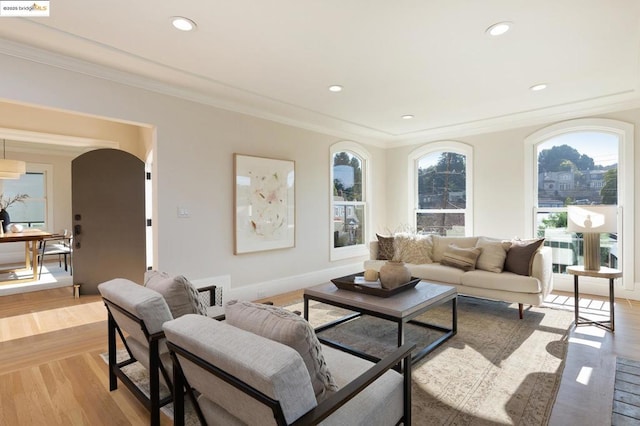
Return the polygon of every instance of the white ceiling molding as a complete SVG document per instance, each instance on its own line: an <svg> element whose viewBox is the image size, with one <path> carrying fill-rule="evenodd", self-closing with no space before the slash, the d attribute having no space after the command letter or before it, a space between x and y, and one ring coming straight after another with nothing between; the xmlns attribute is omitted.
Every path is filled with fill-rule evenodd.
<svg viewBox="0 0 640 426"><path fill-rule="evenodd" d="M46 133L7 128L0 128L0 138L6 139L10 147L12 152L39 153L53 153L73 155L100 148L110 148L117 149L121 146L118 142L98 139Z"/></svg>

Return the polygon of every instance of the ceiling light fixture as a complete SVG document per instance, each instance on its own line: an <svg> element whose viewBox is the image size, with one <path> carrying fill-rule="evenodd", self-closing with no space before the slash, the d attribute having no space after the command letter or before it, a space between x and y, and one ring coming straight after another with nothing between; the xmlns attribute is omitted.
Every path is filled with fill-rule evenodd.
<svg viewBox="0 0 640 426"><path fill-rule="evenodd" d="M3 157L0 161L0 179L18 179L21 175L26 173L26 163L23 161L14 160L10 160L6 159L6 141L7 140L3 139Z"/></svg>
<svg viewBox="0 0 640 426"><path fill-rule="evenodd" d="M505 21L506 22L500 22L492 25L488 28L487 28L485 32L490 35L493 36L498 36L502 35L507 32L511 27L513 22L509 22Z"/></svg>
<svg viewBox="0 0 640 426"><path fill-rule="evenodd" d="M343 89L344 88L340 85L332 85L330 86L329 87L329 91L337 93L337 92L341 92Z"/></svg>
<svg viewBox="0 0 640 426"><path fill-rule="evenodd" d="M547 88L547 84L543 83L539 84L537 84L530 87L530 90L533 91L539 91L543 90Z"/></svg>
<svg viewBox="0 0 640 426"><path fill-rule="evenodd" d="M414 115L408 114L404 114L406 115L402 115L401 118L405 120L409 120L414 118Z"/></svg>
<svg viewBox="0 0 640 426"><path fill-rule="evenodd" d="M172 25L177 29L183 31L191 31L195 29L197 24L193 21L187 18L179 16L175 16L171 18Z"/></svg>

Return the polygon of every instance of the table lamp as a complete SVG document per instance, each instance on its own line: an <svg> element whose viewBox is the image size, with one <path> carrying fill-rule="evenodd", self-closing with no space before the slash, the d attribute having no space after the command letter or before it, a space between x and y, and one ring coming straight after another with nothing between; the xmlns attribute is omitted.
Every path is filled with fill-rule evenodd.
<svg viewBox="0 0 640 426"><path fill-rule="evenodd" d="M586 206L578 205L572 205L567 207L568 218L567 219L567 232L582 233L584 242L584 270L596 271L600 270L600 234L617 232L617 205L590 205Z"/></svg>

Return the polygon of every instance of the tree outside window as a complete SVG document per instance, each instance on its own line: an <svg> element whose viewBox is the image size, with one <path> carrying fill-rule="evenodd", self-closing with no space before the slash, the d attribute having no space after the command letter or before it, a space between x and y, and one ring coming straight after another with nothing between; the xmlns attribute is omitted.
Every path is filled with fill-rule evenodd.
<svg viewBox="0 0 640 426"><path fill-rule="evenodd" d="M537 223L537 235L545 238L545 245L551 246L554 251L554 272L564 273L569 265L582 264L583 251L582 235L567 233L567 205L598 205L603 204L618 205L617 183L618 159L618 136L603 132L573 132L554 137L536 146L538 183L536 215ZM604 266L616 267L618 260L618 247L617 234L601 234L601 261Z"/></svg>
<svg viewBox="0 0 640 426"><path fill-rule="evenodd" d="M364 244L365 201L363 195L363 160L353 152L342 151L333 154L333 218L334 248Z"/></svg>
<svg viewBox="0 0 640 426"><path fill-rule="evenodd" d="M446 235L465 235L465 213L467 205L467 193L466 189L467 175L466 155L447 151L435 151L419 158L417 162L417 201L416 226L419 233Z"/></svg>

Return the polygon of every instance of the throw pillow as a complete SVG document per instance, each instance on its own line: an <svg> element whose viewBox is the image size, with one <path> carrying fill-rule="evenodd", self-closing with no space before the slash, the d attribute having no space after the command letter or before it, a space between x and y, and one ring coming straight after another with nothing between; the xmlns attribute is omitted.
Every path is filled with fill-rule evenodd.
<svg viewBox="0 0 640 426"><path fill-rule="evenodd" d="M232 300L225 305L226 322L231 325L289 346L297 351L301 356L309 372L314 391L318 400L326 398L328 393L335 392L338 388L331 374L328 370L322 351L320 343L312 327L305 319L294 313L278 307L242 301Z"/></svg>
<svg viewBox="0 0 640 426"><path fill-rule="evenodd" d="M474 270L476 265L477 260L483 250L477 247L469 248L461 248L453 244L451 244L445 251L439 264L453 267L467 271Z"/></svg>
<svg viewBox="0 0 640 426"><path fill-rule="evenodd" d="M533 259L535 254L544 243L544 238L529 240L515 240L511 242L511 246L507 253L504 268L504 270L521 275L530 276L533 263Z"/></svg>
<svg viewBox="0 0 640 426"><path fill-rule="evenodd" d="M432 255L431 257L433 262L440 262L445 252L448 248L451 243L461 248L470 248L475 247L478 237L446 237L434 234L432 236L433 246Z"/></svg>
<svg viewBox="0 0 640 426"><path fill-rule="evenodd" d="M144 277L144 286L156 291L162 294L172 314L174 319L186 314L194 314L207 315L207 309L203 302L201 301L197 290L189 280L183 276L178 276L172 277L167 273L156 271L146 271Z"/></svg>
<svg viewBox="0 0 640 426"><path fill-rule="evenodd" d="M400 261L412 264L428 264L432 263L431 255L432 247L431 235L424 235L404 233L399 233L395 235L394 244L394 253L393 260Z"/></svg>
<svg viewBox="0 0 640 426"><path fill-rule="evenodd" d="M394 236L387 237L376 234L378 241L378 247L377 260L392 260L394 253Z"/></svg>
<svg viewBox="0 0 640 426"><path fill-rule="evenodd" d="M484 237L479 237L476 246L482 249L482 252L477 261L476 266L477 269L485 270L491 272L500 273L502 272L508 251L511 245L511 241L505 241Z"/></svg>

